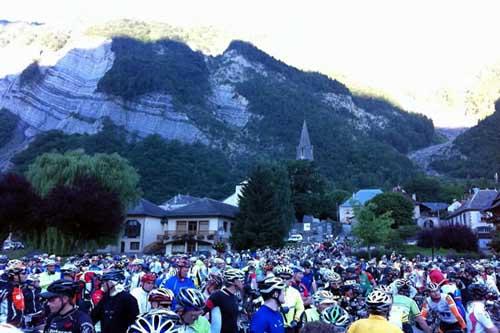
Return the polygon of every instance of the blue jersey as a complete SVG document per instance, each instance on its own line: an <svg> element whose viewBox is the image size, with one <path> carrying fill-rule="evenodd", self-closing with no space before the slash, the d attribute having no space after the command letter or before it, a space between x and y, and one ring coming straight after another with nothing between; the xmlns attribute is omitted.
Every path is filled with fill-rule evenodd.
<svg viewBox="0 0 500 333"><path fill-rule="evenodd" d="M311 272L308 274L304 274L304 275L301 281L306 287L311 294L313 292L312 288L312 284L314 280L314 274L311 269Z"/></svg>
<svg viewBox="0 0 500 333"><path fill-rule="evenodd" d="M181 280L177 275L169 278L168 280L164 281L160 287L166 288L172 290L172 291L176 297L177 296L181 288L196 288L194 283L192 279L188 278L187 277ZM172 309L175 309L176 304L175 299L172 303Z"/></svg>
<svg viewBox="0 0 500 333"><path fill-rule="evenodd" d="M283 317L280 311L275 311L271 309L267 306L263 304L255 314L252 319L250 329L250 333L285 333Z"/></svg>

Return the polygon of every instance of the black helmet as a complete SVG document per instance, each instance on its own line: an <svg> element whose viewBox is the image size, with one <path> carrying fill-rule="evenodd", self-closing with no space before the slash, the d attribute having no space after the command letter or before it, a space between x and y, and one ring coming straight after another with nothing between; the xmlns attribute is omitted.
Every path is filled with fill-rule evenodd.
<svg viewBox="0 0 500 333"><path fill-rule="evenodd" d="M125 278L123 271L114 269L115 270L111 270L104 273L102 275L100 278L101 281L110 281L121 282L126 279Z"/></svg>
<svg viewBox="0 0 500 333"><path fill-rule="evenodd" d="M474 300L484 300L489 292L489 290L487 286L483 284L476 283L469 285L468 290L469 294L473 301Z"/></svg>
<svg viewBox="0 0 500 333"><path fill-rule="evenodd" d="M48 286L47 291L39 295L43 298L50 298L58 296L64 296L73 297L78 289L78 284L73 281L63 280L57 280L52 283Z"/></svg>

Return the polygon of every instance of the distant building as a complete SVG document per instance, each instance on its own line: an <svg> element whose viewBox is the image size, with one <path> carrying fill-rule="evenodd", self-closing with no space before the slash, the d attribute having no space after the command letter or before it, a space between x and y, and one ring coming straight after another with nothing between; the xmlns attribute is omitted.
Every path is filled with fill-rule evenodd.
<svg viewBox="0 0 500 333"><path fill-rule="evenodd" d="M376 196L383 193L383 191L379 189L362 189L355 193L352 196L339 206L339 222L344 223L351 224L354 220L354 208L358 206L364 206L366 202L370 201L372 199Z"/></svg>
<svg viewBox="0 0 500 333"><path fill-rule="evenodd" d="M236 216L239 212L239 208L219 201L207 198L203 198L185 206L166 212L165 217L167 221L162 235L158 237L165 244L165 254L184 253L192 253L196 251L213 251L212 247L216 241L221 241L229 245L229 240L231 232Z"/></svg>
<svg viewBox="0 0 500 333"><path fill-rule="evenodd" d="M246 181L244 181L235 186L235 192L230 196L224 200L222 202L236 207L239 207L239 197L244 186L249 182Z"/></svg>
<svg viewBox="0 0 500 333"><path fill-rule="evenodd" d="M312 161L314 160L313 147L311 144L308 131L307 125L305 120L304 120L299 144L297 148L296 160L307 160Z"/></svg>
<svg viewBox="0 0 500 333"><path fill-rule="evenodd" d="M492 207L498 196L498 192L494 190L485 189L487 190L474 189L474 193L459 208L455 210L446 217L445 222L448 225L463 225L469 227L478 235L480 248L486 248L488 243L491 241L495 227L489 220L490 215L487 211Z"/></svg>
<svg viewBox="0 0 500 333"><path fill-rule="evenodd" d="M145 248L157 242L157 236L163 234L164 226L167 220L165 218L166 211L145 199L140 199L137 204L127 211L122 233L116 245L112 245L100 250L100 252L139 253L143 253Z"/></svg>
<svg viewBox="0 0 500 333"><path fill-rule="evenodd" d="M441 226L441 218L446 216L447 208L450 206L446 203L440 202L420 202L415 204L418 209L419 214L416 220L417 225L422 228L433 228Z"/></svg>
<svg viewBox="0 0 500 333"><path fill-rule="evenodd" d="M168 200L160 205L161 208L167 211L170 211L187 205L198 201L202 199L201 198L188 195L184 195L178 194L177 195Z"/></svg>

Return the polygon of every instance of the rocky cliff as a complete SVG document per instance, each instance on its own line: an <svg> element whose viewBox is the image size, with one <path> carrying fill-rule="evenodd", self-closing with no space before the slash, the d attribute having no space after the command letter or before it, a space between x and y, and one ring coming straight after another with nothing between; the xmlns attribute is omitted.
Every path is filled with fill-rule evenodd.
<svg viewBox="0 0 500 333"><path fill-rule="evenodd" d="M389 103L364 96L355 96L342 84L318 73L303 72L276 59L248 43L234 41L219 55L203 54L192 38L183 33L160 35L162 39L151 39L152 32L132 38L105 32L52 31L42 26L8 24L0 29L0 57L6 60L0 68L0 106L17 115L22 121L25 141L49 130L60 130L67 134L80 133L94 134L102 130L104 118L140 137L157 134L166 139L190 143L199 142L222 149L231 154L267 154L276 158L292 156L303 120L308 120L319 163L330 169L331 175L345 175L345 167L362 164L355 172L373 172L373 177L364 175L358 183L378 184L395 171L398 177L413 167L404 154L431 144L434 137L434 129L431 121L423 116L407 113ZM29 38L15 38L22 27ZM378 154L379 159L372 158L369 154Z"/></svg>

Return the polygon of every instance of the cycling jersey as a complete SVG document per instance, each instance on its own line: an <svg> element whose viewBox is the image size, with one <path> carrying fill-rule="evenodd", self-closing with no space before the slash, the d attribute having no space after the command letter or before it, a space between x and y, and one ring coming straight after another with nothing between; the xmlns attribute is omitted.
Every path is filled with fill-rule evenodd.
<svg viewBox="0 0 500 333"><path fill-rule="evenodd" d="M139 288L134 288L130 293L137 301L139 309L139 314L144 314L150 311L151 307L151 306L148 299L149 294L150 293L146 291L141 287L137 287Z"/></svg>
<svg viewBox="0 0 500 333"><path fill-rule="evenodd" d="M396 327L402 328L404 324L412 322L415 317L420 315L420 312L416 303L414 300L406 296L397 294L399 295L394 296L389 318L389 322L393 323Z"/></svg>
<svg viewBox="0 0 500 333"><path fill-rule="evenodd" d="M458 323L463 330L466 326L464 320L460 314L456 305L453 299L450 295L441 294L441 298L437 302L433 301L429 296L423 306L422 312L422 316L426 319L429 310L437 313L442 323L449 324L453 324Z"/></svg>
<svg viewBox="0 0 500 333"><path fill-rule="evenodd" d="M320 320L320 314L316 308L315 307L311 307L311 308L305 310L305 321L308 322L316 321Z"/></svg>
<svg viewBox="0 0 500 333"><path fill-rule="evenodd" d="M259 309L254 315L251 322L250 331L252 333L285 333L283 318L280 311L275 311L263 304Z"/></svg>
<svg viewBox="0 0 500 333"><path fill-rule="evenodd" d="M185 329L185 333L209 333L211 332L211 328L210 323L205 317L201 316L200 317Z"/></svg>
<svg viewBox="0 0 500 333"><path fill-rule="evenodd" d="M361 319L353 323L349 328L347 332L350 333L368 333L366 332L373 333L404 333L401 329L390 323L383 316L375 315L370 314L367 319Z"/></svg>
<svg viewBox="0 0 500 333"><path fill-rule="evenodd" d="M62 315L53 315L48 318L43 332L46 333L95 333L94 327L90 318L89 315L75 308L66 314Z"/></svg>
<svg viewBox="0 0 500 333"><path fill-rule="evenodd" d="M292 287L287 287L285 290L285 301L282 308L286 308L289 310L284 314L285 320L285 326L289 327L292 321L300 322L301 317L304 311L304 306L303 301L301 295L298 290Z"/></svg>
<svg viewBox="0 0 500 333"><path fill-rule="evenodd" d="M228 289L224 288L221 290L217 291L210 295L210 296L206 303L207 310L211 311L216 308L220 308L221 324L221 333L232 333L237 332L237 319L239 312L239 301L236 295L232 294ZM212 321L219 321L215 319L217 318L212 318Z"/></svg>
<svg viewBox="0 0 500 333"><path fill-rule="evenodd" d="M136 299L128 293L123 290L114 296L107 295L102 299L92 311L91 315L94 323L101 322L101 333L125 333L128 327L134 323L139 313L138 305Z"/></svg>
<svg viewBox="0 0 500 333"><path fill-rule="evenodd" d="M479 301L474 301L469 304L467 314L467 333L486 333L486 329L490 329L495 326L490 317L488 313L485 309L484 303Z"/></svg>

